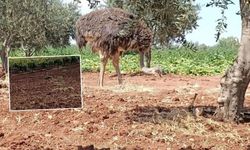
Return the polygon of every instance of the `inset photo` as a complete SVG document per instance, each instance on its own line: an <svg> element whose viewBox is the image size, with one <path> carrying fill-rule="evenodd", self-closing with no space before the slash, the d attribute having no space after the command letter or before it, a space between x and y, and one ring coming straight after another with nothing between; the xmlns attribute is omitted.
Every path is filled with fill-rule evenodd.
<svg viewBox="0 0 250 150"><path fill-rule="evenodd" d="M53 109L76 108L81 108L83 103L82 100L81 77L80 72L81 65L80 56L57 56L49 57L45 56L41 57L11 57L8 59L9 73L9 80L10 86L9 85L10 96L10 110L25 110L48 109Z"/></svg>

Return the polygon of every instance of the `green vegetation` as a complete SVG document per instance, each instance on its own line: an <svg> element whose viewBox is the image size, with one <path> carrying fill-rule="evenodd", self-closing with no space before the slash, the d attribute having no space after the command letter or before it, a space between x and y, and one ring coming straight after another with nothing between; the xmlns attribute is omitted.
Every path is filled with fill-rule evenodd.
<svg viewBox="0 0 250 150"><path fill-rule="evenodd" d="M188 75L213 75L223 73L227 67L231 64L236 55L238 46L236 42L232 39L220 39L219 44L213 47L209 47L201 45L195 46L195 50L187 47L175 48L163 50L153 50L152 57L152 66L161 66L166 73L170 73ZM90 48L87 48L81 52L82 63L82 67L83 71L99 71L99 63L100 63L98 55L91 52ZM121 71L128 73L139 71L139 55L134 52L129 52L121 56ZM35 53L35 56L41 56L64 55L69 55L80 54L77 48L73 46L62 48L56 48L49 47ZM15 51L11 51L10 56L24 56L24 54L17 50ZM110 61L107 66L107 71L114 72L114 69ZM231 42L227 42L231 40Z"/></svg>
<svg viewBox="0 0 250 150"><path fill-rule="evenodd" d="M154 50L152 54L152 66L158 66L162 67L165 72L169 73L189 75L212 75L219 74L225 71L229 64L230 65L234 58L236 54L236 49L224 49L215 47L204 50L195 51L188 49L184 49L164 50L166 51L158 50ZM121 70L125 72L132 72L139 71L139 55L131 53L129 54L125 54L121 59ZM98 56L90 52L92 51L84 51L82 58L82 62L83 70L88 71L98 71L99 67L99 60ZM107 66L107 71L114 72L114 69L111 62Z"/></svg>

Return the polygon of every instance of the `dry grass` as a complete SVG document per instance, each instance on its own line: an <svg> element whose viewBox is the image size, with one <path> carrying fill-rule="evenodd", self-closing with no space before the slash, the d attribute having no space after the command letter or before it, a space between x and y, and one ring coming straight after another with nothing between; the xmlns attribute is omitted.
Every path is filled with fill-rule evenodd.
<svg viewBox="0 0 250 150"><path fill-rule="evenodd" d="M135 122L131 126L132 129L129 135L134 137L138 137L138 138L143 136L151 139L157 142L161 141L162 142L172 144L176 141L184 136L188 138L184 141L189 145L196 140L203 140L203 146L211 147L215 143L219 141L222 143L220 146L212 149L228 149L227 144L223 144L224 143L236 144L243 143L250 143L250 139L244 139L240 136L239 131L232 126L232 124L223 123L215 121L211 119L201 118L196 118L196 119L192 116L188 115L185 117L177 115L173 120L165 120L159 121L159 120L155 123L153 123L157 121L153 117L152 120L147 120L148 122L142 126L142 124ZM245 133L250 135L250 130ZM185 147L185 144L182 146Z"/></svg>
<svg viewBox="0 0 250 150"><path fill-rule="evenodd" d="M125 83L121 85L110 86L106 86L102 89L113 91L111 92L120 93L135 92L148 92L152 93L155 92L154 88L149 87L140 85L136 85L127 83Z"/></svg>

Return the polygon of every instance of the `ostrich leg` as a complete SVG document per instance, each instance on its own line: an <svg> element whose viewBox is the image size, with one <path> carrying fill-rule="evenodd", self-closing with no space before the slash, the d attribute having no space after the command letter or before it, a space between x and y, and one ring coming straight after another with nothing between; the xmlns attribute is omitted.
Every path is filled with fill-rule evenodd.
<svg viewBox="0 0 250 150"><path fill-rule="evenodd" d="M151 50L147 50L149 51L145 52L145 55L146 67L150 68L151 58Z"/></svg>
<svg viewBox="0 0 250 150"><path fill-rule="evenodd" d="M118 83L121 84L122 84L122 80L119 64L119 59L120 53L118 52L113 56L112 61L113 65L116 71L116 72L118 79Z"/></svg>
<svg viewBox="0 0 250 150"><path fill-rule="evenodd" d="M104 74L106 65L108 60L108 57L106 56L101 52L99 52L100 60L101 60L100 65L100 69L99 82L99 86L102 87L103 87Z"/></svg>
<svg viewBox="0 0 250 150"><path fill-rule="evenodd" d="M140 51L139 53L140 57L140 66L141 70L145 65L144 64L144 52Z"/></svg>

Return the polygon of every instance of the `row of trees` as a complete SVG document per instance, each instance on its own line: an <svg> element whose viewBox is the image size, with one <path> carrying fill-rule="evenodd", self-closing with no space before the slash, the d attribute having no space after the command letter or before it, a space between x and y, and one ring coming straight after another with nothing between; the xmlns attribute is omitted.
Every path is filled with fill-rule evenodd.
<svg viewBox="0 0 250 150"><path fill-rule="evenodd" d="M46 45L51 45L56 47L60 46L64 46L69 44L69 38L74 36L74 25L76 20L80 15L78 8L76 3L65 4L58 0L31 0L27 1L19 0L0 0L0 45L1 59L5 70L7 67L7 63L6 59L8 55L10 49L17 48L23 50L26 56L31 56L35 51L40 49Z"/></svg>

